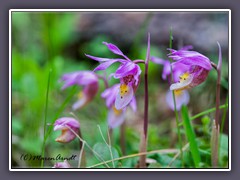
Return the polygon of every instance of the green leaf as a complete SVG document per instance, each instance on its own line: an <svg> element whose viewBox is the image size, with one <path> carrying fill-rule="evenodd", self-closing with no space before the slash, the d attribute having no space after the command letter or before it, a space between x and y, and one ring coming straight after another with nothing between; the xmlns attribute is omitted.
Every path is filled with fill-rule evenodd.
<svg viewBox="0 0 240 180"><path fill-rule="evenodd" d="M162 167L168 167L168 166L172 160L173 157L168 156L170 155L164 154L156 154L151 156L150 157L150 158L155 159L161 166ZM182 162L180 160L176 159L171 163L171 167L176 168L180 168L182 166Z"/></svg>
<svg viewBox="0 0 240 180"><path fill-rule="evenodd" d="M192 155L195 167L199 167L199 166L200 160L201 162L199 150L197 145L195 133L191 123L190 119L188 115L188 110L186 106L183 106L181 110L182 117L183 119L183 123L185 130L187 138L190 144L190 151Z"/></svg>
<svg viewBox="0 0 240 180"><path fill-rule="evenodd" d="M224 134L222 134L220 135L219 152L219 162L221 166L227 166L228 160L228 136Z"/></svg>
<svg viewBox="0 0 240 180"><path fill-rule="evenodd" d="M161 168L162 167L161 164L157 163L152 163L147 167L150 168Z"/></svg>
<svg viewBox="0 0 240 180"><path fill-rule="evenodd" d="M96 157L100 160L103 161L107 161L112 160L112 156L113 158L114 159L119 158L119 154L117 150L115 148L111 147L112 155L111 157L111 153L110 150L107 144L103 143L98 143L93 146L93 150L101 157L100 159L97 155ZM118 162L119 161L114 161L115 168L117 166ZM113 167L112 161L111 163L108 163L108 166Z"/></svg>

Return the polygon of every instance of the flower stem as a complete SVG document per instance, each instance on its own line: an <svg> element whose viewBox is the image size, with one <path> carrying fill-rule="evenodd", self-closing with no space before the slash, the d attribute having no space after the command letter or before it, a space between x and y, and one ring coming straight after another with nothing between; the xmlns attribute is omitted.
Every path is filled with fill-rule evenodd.
<svg viewBox="0 0 240 180"><path fill-rule="evenodd" d="M178 112L176 108L176 100L174 91L172 91L172 93L174 104L174 110L176 119L177 129L178 139L180 147L179 150L180 148L180 155L182 162L182 167L184 164L183 156L182 145L182 140L180 132L179 121ZM172 29L170 29L169 45L169 48L172 49L172 40L173 38L172 33ZM170 66L171 70L171 81L173 84L173 77L172 66ZM172 64L172 60L170 57L170 61Z"/></svg>
<svg viewBox="0 0 240 180"><path fill-rule="evenodd" d="M216 108L214 124L212 130L212 143L211 141L212 147L212 165L213 167L217 167L218 165L218 155L219 131L219 125L220 111L219 107L220 103L220 91L221 73L222 60L221 47L219 43L218 42L219 52L219 58L217 68L216 68L212 65L217 71L217 76L218 74L217 81L216 98Z"/></svg>
<svg viewBox="0 0 240 180"><path fill-rule="evenodd" d="M148 90L148 62L150 58L150 34L148 34L148 45L146 58L145 62L145 66L144 83L144 89L145 93L144 98L144 119L143 128L143 132L141 136L140 149L140 153L147 152L147 142L148 124ZM140 156L139 165L140 168L146 168L146 154Z"/></svg>
<svg viewBox="0 0 240 180"><path fill-rule="evenodd" d="M125 132L125 122L123 122L123 123L120 127L120 140L121 150L123 155L126 155L126 151L125 144L126 146Z"/></svg>
<svg viewBox="0 0 240 180"><path fill-rule="evenodd" d="M44 122L44 132L43 134L45 138L46 132L46 127L47 123L46 125L47 118L48 106L49 90L51 77L52 69L50 69L49 72L47 86L46 96L45 107ZM46 142L44 137L42 148L41 158L42 157L44 157L45 152L45 148ZM41 164L42 169L44 165L44 161L42 158L41 163Z"/></svg>
<svg viewBox="0 0 240 180"><path fill-rule="evenodd" d="M135 60L132 62L136 64L143 63L145 64L145 61L143 60Z"/></svg>
<svg viewBox="0 0 240 180"><path fill-rule="evenodd" d="M86 160L84 148L85 142L79 141L80 152L79 157L79 163L78 168L82 167L86 167ZM81 139L82 139L82 134L80 129L79 127L79 131L78 134Z"/></svg>

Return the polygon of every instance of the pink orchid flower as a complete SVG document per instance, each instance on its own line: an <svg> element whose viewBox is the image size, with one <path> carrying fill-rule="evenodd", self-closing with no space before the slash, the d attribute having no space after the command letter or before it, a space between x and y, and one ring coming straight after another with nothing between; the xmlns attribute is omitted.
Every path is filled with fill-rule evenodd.
<svg viewBox="0 0 240 180"><path fill-rule="evenodd" d="M138 85L141 72L140 66L136 64L132 61L125 55L122 52L118 47L113 44L105 42L102 43L107 46L109 50L118 55L122 56L123 58L114 59L97 57L89 55L85 55L88 57L101 63L100 64L100 65L95 68L94 71L103 70L107 69L109 66L117 62L120 62L120 66L118 68L115 73L111 74L114 78L119 79L120 79L120 83L119 90L116 97L115 104L115 109L120 110L127 106L132 100L133 98Z"/></svg>
<svg viewBox="0 0 240 180"><path fill-rule="evenodd" d="M55 163L55 165L51 168L71 168L70 164L66 161L68 160L64 160L64 162L59 162Z"/></svg>
<svg viewBox="0 0 240 180"><path fill-rule="evenodd" d="M65 82L65 83L62 88L62 90L70 86L75 85L83 86L85 88L79 94L79 100L73 104L72 109L74 110L79 109L83 107L91 101L95 96L97 94L99 85L98 84L98 78L96 74L91 71L79 71L75 72L69 73L63 75L61 79L61 80Z"/></svg>
<svg viewBox="0 0 240 180"><path fill-rule="evenodd" d="M110 128L115 128L119 126L124 122L125 117L125 113L126 108L121 109L119 110L115 108L115 101L119 93L119 90L121 85L120 84L116 84L111 87L107 89L101 94L102 98L105 98L106 100L106 106L107 106L109 110L108 115L108 124ZM129 104L133 111L136 111L137 109L136 100L134 95L130 103Z"/></svg>
<svg viewBox="0 0 240 180"><path fill-rule="evenodd" d="M80 125L78 121L73 118L69 117L64 117L57 119L54 124L54 131L61 130L61 135L58 137L57 137L55 141L58 142L62 143L66 143L70 142L75 139L76 136L75 133L78 134L79 132Z"/></svg>
<svg viewBox="0 0 240 180"><path fill-rule="evenodd" d="M192 88L200 84L205 81L207 77L209 72L212 68L212 66L210 60L205 56L195 51L181 50L183 49L176 51L178 50L169 49L171 53L168 56L177 62L172 63L172 68L174 69L178 67L178 66L185 65L187 66L187 69L179 76L180 80L180 81L175 83L170 86L170 90L180 90Z"/></svg>
<svg viewBox="0 0 240 180"><path fill-rule="evenodd" d="M168 79L170 83L171 81L171 65L170 61L166 60L156 57L151 57L151 61L157 64L159 64L163 65L162 79L166 80ZM180 111L179 110L181 109L182 105L187 105L189 102L190 98L189 94L187 90L174 90L175 97L176 103L176 110ZM188 70L188 66L184 64L179 64L178 66L174 66L174 68L172 68L173 81L176 83L180 81L181 80L181 76L184 72ZM173 97L172 92L173 91L169 90L166 95L166 102L170 109L174 111L174 101ZM185 46L180 50L185 50L192 49L192 46Z"/></svg>

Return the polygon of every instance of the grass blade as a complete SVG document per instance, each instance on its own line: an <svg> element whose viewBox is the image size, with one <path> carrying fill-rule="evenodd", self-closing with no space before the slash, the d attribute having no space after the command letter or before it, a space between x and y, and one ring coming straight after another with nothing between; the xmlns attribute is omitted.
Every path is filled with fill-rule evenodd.
<svg viewBox="0 0 240 180"><path fill-rule="evenodd" d="M200 156L200 155L196 140L196 136L193 128L188 114L188 110L186 106L182 106L181 112L182 114L183 124L185 129L186 135L190 145L190 150L194 163L195 167L199 167L200 161L201 161Z"/></svg>
<svg viewBox="0 0 240 180"><path fill-rule="evenodd" d="M49 127L47 133L46 130L46 115L47 109L48 95L49 83L48 86L47 93L45 114L44 129L44 137L42 149L41 157L44 157L46 143L47 140L52 131L53 127L54 126L51 126ZM75 85L72 89L71 93L68 96L62 104L58 110L54 118L52 119L51 124L55 123L54 122L59 116L66 106L67 104L76 92L76 87ZM41 162L41 167L43 167L43 165L44 161L43 163L44 158L43 158ZM50 81L50 74L49 76L49 80L48 84Z"/></svg>
<svg viewBox="0 0 240 180"><path fill-rule="evenodd" d="M48 79L47 86L46 97L45 106L44 121L44 136L45 138L46 130L46 125L47 117L48 105L49 89L50 85L50 81L51 77L52 69L49 70ZM44 140L42 148L42 152L41 156L44 157L45 150L44 152L45 146L45 142ZM41 166L42 168L44 164L44 160L42 158L41 162Z"/></svg>
<svg viewBox="0 0 240 180"><path fill-rule="evenodd" d="M210 109L209 109L200 113L195 115L190 118L190 121L192 121L200 117L210 113L213 112L217 111L216 110L216 108L212 108ZM226 109L228 107L228 103L225 104L220 106L219 105L219 109ZM179 126L182 126L183 125L182 121L180 124L179 122Z"/></svg>
<svg viewBox="0 0 240 180"><path fill-rule="evenodd" d="M182 149L182 139L180 131L179 121L178 112L176 108L176 100L174 91L172 91L172 93L174 104L174 109L176 120L177 129L178 139L180 147L180 155L182 162L182 166L184 165L184 161ZM171 26L169 37L169 48L172 49L172 42L173 38L172 33L172 28ZM171 74L171 82L174 83L173 77L173 73L172 66L170 66ZM170 57L170 61L172 64L172 60Z"/></svg>

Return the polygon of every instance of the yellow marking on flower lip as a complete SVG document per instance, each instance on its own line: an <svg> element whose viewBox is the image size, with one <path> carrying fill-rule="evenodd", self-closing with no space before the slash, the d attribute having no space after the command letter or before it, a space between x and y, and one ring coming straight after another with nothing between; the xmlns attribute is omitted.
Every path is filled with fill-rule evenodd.
<svg viewBox="0 0 240 180"><path fill-rule="evenodd" d="M77 96L78 98L79 99L80 99L84 96L83 91L80 91Z"/></svg>
<svg viewBox="0 0 240 180"><path fill-rule="evenodd" d="M181 90L174 90L175 97L176 96L181 96L183 93L183 91Z"/></svg>
<svg viewBox="0 0 240 180"><path fill-rule="evenodd" d="M120 87L120 94L122 99L123 97L123 96L127 94L129 91L129 86L125 84L121 84Z"/></svg>
<svg viewBox="0 0 240 180"><path fill-rule="evenodd" d="M188 72L186 72L184 73L179 76L180 80L180 82L182 82L188 79L190 75Z"/></svg>
<svg viewBox="0 0 240 180"><path fill-rule="evenodd" d="M114 107L116 106L113 106L113 111L116 116L117 116L121 115L122 111L122 109L118 110Z"/></svg>

